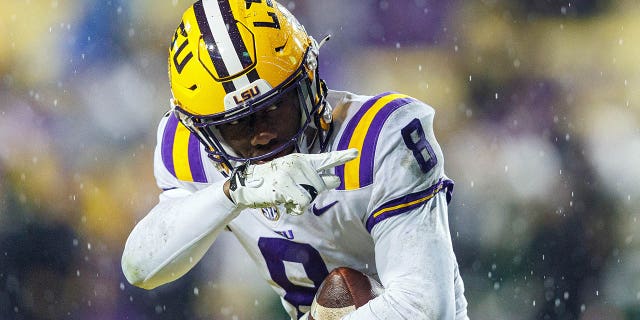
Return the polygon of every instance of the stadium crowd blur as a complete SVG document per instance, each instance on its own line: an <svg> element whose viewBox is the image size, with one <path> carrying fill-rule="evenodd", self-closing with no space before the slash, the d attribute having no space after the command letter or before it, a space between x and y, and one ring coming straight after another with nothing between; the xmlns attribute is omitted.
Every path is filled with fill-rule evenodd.
<svg viewBox="0 0 640 320"><path fill-rule="evenodd" d="M317 39L329 33L334 37L321 49L321 72L331 88L371 94L394 90L415 96L436 108L435 130L445 153L447 174L456 182L450 217L454 245L466 287L471 319L640 319L640 143L640 3L636 0L482 0L282 1ZM0 319L286 319L279 302L231 235L223 235L196 268L180 280L149 292L127 284L119 265L124 241L135 224L155 203L159 192L153 179L152 160L157 122L168 108L169 91L166 62L168 42L190 0L155 1L95 0L13 0L0 2L0 295Z"/></svg>

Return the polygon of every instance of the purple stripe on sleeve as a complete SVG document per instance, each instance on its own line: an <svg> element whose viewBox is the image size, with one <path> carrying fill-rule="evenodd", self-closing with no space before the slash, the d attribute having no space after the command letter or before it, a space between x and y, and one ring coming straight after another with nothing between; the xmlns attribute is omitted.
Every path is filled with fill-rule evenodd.
<svg viewBox="0 0 640 320"><path fill-rule="evenodd" d="M189 164L191 171L192 177L194 182L207 182L206 174L205 173L201 155L200 143L197 138L194 134L190 134L188 144L188 152Z"/></svg>
<svg viewBox="0 0 640 320"><path fill-rule="evenodd" d="M369 233L377 223L386 219L417 208L428 202L432 198L429 198L411 205L403 206L399 208L385 212L375 217L374 217L376 213L388 208L404 204L407 204L420 199L427 197L430 195L436 196L437 192L447 191L447 201L450 201L450 195L453 185L453 181L441 179L440 181L425 190L414 193L395 199L389 201L373 211L366 223L366 227Z"/></svg>
<svg viewBox="0 0 640 320"><path fill-rule="evenodd" d="M366 101L360 108L356 113L353 118L349 120L344 130L337 147L337 150L345 150L349 148L349 143L357 125L366 112L370 109L373 104L381 98L385 96L394 93L392 92L385 92L374 97ZM340 165L335 167L335 174L340 178L341 182L340 186L338 186L337 190L344 190L344 165Z"/></svg>
<svg viewBox="0 0 640 320"><path fill-rule="evenodd" d="M364 115L371 107L374 104L383 97L394 93L392 92L385 92L374 97L366 101L360 108L353 117L347 124L338 145L338 150L347 150L348 146L356 127Z"/></svg>
<svg viewBox="0 0 640 320"><path fill-rule="evenodd" d="M454 182L451 180L445 180L444 184L444 188L446 188L446 197L447 203L448 205L451 201L453 196L454 186Z"/></svg>
<svg viewBox="0 0 640 320"><path fill-rule="evenodd" d="M169 115L168 120L165 126L162 139L161 152L162 161L167 169L172 175L176 176L173 160L173 149L176 131L178 123L178 120L173 113Z"/></svg>
<svg viewBox="0 0 640 320"><path fill-rule="evenodd" d="M360 187L363 187L373 183L373 175L375 152L379 135L385 122L394 111L407 104L416 100L412 98L401 98L393 100L387 104L377 113L368 129L364 139L359 169Z"/></svg>

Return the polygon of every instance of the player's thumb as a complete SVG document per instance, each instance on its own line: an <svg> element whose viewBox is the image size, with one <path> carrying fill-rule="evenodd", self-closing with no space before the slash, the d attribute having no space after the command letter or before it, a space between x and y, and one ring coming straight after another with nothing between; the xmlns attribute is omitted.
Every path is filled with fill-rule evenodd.
<svg viewBox="0 0 640 320"><path fill-rule="evenodd" d="M358 154L358 150L354 148L349 149L316 154L311 154L305 155L307 160L312 164L316 171L320 171L340 165L357 158Z"/></svg>

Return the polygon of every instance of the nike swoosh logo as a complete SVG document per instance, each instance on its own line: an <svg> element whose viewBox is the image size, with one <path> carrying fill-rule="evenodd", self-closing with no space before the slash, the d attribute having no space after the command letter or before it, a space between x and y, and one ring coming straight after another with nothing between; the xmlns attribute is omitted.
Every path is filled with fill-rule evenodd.
<svg viewBox="0 0 640 320"><path fill-rule="evenodd" d="M313 205L312 210L313 214L317 216L319 216L323 214L336 204L339 202L337 201L335 201L323 207L317 208L315 204Z"/></svg>

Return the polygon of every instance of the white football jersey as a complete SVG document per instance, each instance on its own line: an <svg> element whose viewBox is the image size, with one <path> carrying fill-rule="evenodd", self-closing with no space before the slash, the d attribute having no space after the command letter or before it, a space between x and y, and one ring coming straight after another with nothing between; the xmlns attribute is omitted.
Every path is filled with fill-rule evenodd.
<svg viewBox="0 0 640 320"><path fill-rule="evenodd" d="M387 230L398 226L382 222L408 214L428 216L437 213L445 218L439 230L445 243L450 243L446 206L451 194L453 183L444 173L442 152L434 136L433 125L434 110L429 106L408 96L395 93L384 93L374 97L356 95L345 92L330 91L326 100L333 108L333 129L326 151L356 148L360 152L356 159L330 170L343 181L337 189L319 194L304 214L297 216L286 214L284 208L246 209L226 226L237 238L257 265L263 276L278 294L291 317L296 319L308 311L317 288L332 269L341 266L349 266L379 279L383 285L391 285L380 265L401 265L403 261L388 261L384 250L394 246L387 246L381 239ZM185 189L193 192L204 188L214 182L226 179L208 158L203 145L169 112L160 123L155 159L155 173L158 184L163 190ZM466 319L466 300L452 249L447 245L444 255L454 260L452 273L455 285L451 290L458 319ZM397 220L410 224L411 220Z"/></svg>

